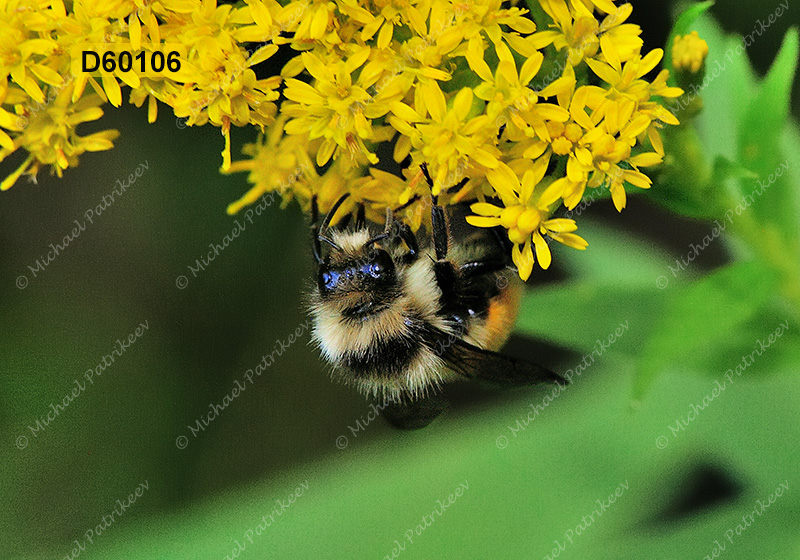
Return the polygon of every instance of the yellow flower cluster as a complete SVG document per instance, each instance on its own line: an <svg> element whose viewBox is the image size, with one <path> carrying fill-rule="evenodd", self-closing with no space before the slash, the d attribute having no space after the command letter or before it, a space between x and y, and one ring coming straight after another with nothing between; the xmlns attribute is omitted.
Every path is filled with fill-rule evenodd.
<svg viewBox="0 0 800 560"><path fill-rule="evenodd" d="M191 126L209 122L223 129L227 149L222 153L229 165L230 127L254 124L264 127L274 121L280 76L259 80L251 67L269 58L279 49L273 40L294 16L281 10L276 2L272 10L260 2L249 2L238 7L197 0L75 0L68 11L62 0L1 0L0 9L0 161L20 149L29 153L17 170L0 185L1 190L9 189L24 172L35 178L40 167L48 164L59 177L66 168L77 165L79 156L85 152L111 149L118 132L112 129L80 137L75 129L80 123L99 119L104 114L100 106L107 102L118 107L122 102L122 85L130 88L130 101L140 107L147 100L149 122L156 121L158 100L168 105ZM180 72L167 76L141 77L134 72L103 72L99 79L86 73L72 74L72 54L83 46L92 51L105 44L110 49L151 52L168 43L186 45L188 53ZM262 43L248 51L246 45Z"/></svg>
<svg viewBox="0 0 800 560"><path fill-rule="evenodd" d="M157 102L166 103L190 125L213 124L225 134L222 172L248 171L252 189L227 209L231 214L271 192L297 201L307 210L314 195L325 212L343 193L350 193L345 210L363 202L371 218L381 221L387 206L406 210L403 218L414 228L420 227L432 194L442 205L473 202L469 223L481 227L503 226L514 244L513 259L523 280L529 278L535 261L545 269L551 262L548 238L582 250L586 245L574 221L552 217L560 207L575 208L588 188L608 188L618 210L626 204L625 184L647 189L652 181L639 169L661 163L664 154L658 128L679 122L659 101L682 94L680 89L668 86L666 69L650 82L645 78L661 61L661 49L642 55L641 28L627 22L633 7L610 0L530 0L536 22L525 9L495 0L252 0L217 7L216 0L75 0L69 13L60 0L4 0L0 38L0 159L21 148L30 154L17 172L1 185L7 189L23 171L33 175L43 163L59 174L84 152L111 148L115 130L79 137L74 130L79 123L100 118L102 102L121 103L120 81L131 89L130 100L139 107L147 100L150 122L156 119ZM105 72L99 80L88 76L68 77L70 50L76 43L129 43L132 50L152 49L163 43L179 43L187 48L186 62L177 75L141 78ZM265 134L259 142L245 146L246 160L230 162L230 126L258 125ZM280 50L296 53L268 78L258 78L255 68ZM403 167L404 178L377 169L381 143ZM425 162L435 183L428 187L419 168Z"/></svg>
<svg viewBox="0 0 800 560"><path fill-rule="evenodd" d="M701 68L708 54L709 50L708 44L704 40L700 38L696 30L684 36L675 36L672 49L673 65L676 71L687 71L691 73L697 73Z"/></svg>

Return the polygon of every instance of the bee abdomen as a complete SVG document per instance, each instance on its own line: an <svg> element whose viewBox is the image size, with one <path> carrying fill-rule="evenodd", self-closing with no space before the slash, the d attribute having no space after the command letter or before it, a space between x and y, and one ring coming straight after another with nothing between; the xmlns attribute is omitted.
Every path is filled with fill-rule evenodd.
<svg viewBox="0 0 800 560"><path fill-rule="evenodd" d="M398 376L405 372L412 363L417 359L419 352L423 349L419 344L415 344L413 338L406 336L397 336L378 340L367 351L346 351L341 357L342 364L357 375L380 375L384 377L393 377Z"/></svg>

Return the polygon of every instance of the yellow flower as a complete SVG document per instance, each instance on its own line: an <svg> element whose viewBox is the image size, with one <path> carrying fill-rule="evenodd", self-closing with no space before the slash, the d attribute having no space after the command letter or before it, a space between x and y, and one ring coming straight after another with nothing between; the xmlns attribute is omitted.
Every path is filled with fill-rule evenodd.
<svg viewBox="0 0 800 560"><path fill-rule="evenodd" d="M607 185L611 193L613 202L619 212L626 206L626 194L623 186L626 182L639 188L646 189L650 188L652 182L649 177L639 171L638 168L655 165L661 162L661 156L653 152L643 153L635 156L631 156L632 133L637 131L639 127L645 126L650 122L645 117L622 131L618 138L610 134L601 128L597 128L583 137L588 144L589 152L592 158L591 165L584 167L584 171L591 176L587 186L592 187ZM580 167L585 164L579 158L576 167Z"/></svg>
<svg viewBox="0 0 800 560"><path fill-rule="evenodd" d="M273 44L264 45L251 55L240 45L246 41L264 41L271 34L269 12L257 10L248 6L237 8L227 5L215 7L213 2L202 2L198 9L185 13L171 12L162 28L168 39L191 47L188 60L184 61L180 72L171 78L185 86L181 88L173 88L164 95L166 101L172 105L176 116L185 118L188 126L201 125L208 121L221 128L225 139L222 169L230 167L230 125L242 126L253 124L263 127L272 123L277 109L274 102L280 95L275 90L282 80L278 76L259 80L251 67L270 58L279 48ZM263 18L264 27L254 24L254 16Z"/></svg>
<svg viewBox="0 0 800 560"><path fill-rule="evenodd" d="M63 81L61 75L47 64L47 60L53 52L57 50L58 44L47 35L50 28L55 27L55 23L41 13L35 3L11 0L0 7L0 77L10 77L34 102L42 103L45 99L40 82L54 86L60 86Z"/></svg>
<svg viewBox="0 0 800 560"><path fill-rule="evenodd" d="M613 13L618 8L612 3L616 0L580 0L583 4L588 10L592 10L596 9L600 11L604 12L608 14Z"/></svg>
<svg viewBox="0 0 800 560"><path fill-rule="evenodd" d="M329 45L337 43L341 41L335 33L328 34L328 29L331 25L334 16L335 4L325 1L318 1L312 3L303 15L295 31L295 41L302 43L312 43L317 41L324 42Z"/></svg>
<svg viewBox="0 0 800 560"><path fill-rule="evenodd" d="M672 49L672 59L673 67L677 70L687 70L692 73L697 73L702 66L709 51L708 45L704 40L699 37L697 31L693 31L689 34L684 36L675 36Z"/></svg>
<svg viewBox="0 0 800 560"><path fill-rule="evenodd" d="M393 38L395 27L406 25L418 33L425 34L426 30L425 19L413 2L396 3L389 1L381 0L374 2L377 13L373 13L361 6L357 0L345 0L339 4L340 10L363 26L359 34L361 41L367 41L376 36L376 45L378 49L384 49L388 47Z"/></svg>
<svg viewBox="0 0 800 560"><path fill-rule="evenodd" d="M403 92L399 90L394 97L373 98L367 90L374 82L362 80L363 72L354 84L352 74L366 62L370 55L370 47L362 47L346 60L340 60L329 66L314 54L306 53L301 54L304 66L315 80L313 85L294 78L288 79L284 94L291 102L284 105L281 112L293 118L286 125L287 134L308 135L309 139L324 138L316 157L317 165L322 166L343 150L354 158L365 156L371 164L377 163L377 158L364 142L379 140L378 133L372 126L372 120L387 114L392 101L402 96Z"/></svg>
<svg viewBox="0 0 800 560"><path fill-rule="evenodd" d="M519 34L531 35L536 29L535 24L525 16L529 11L515 7L502 9L502 0L474 0L468 3L455 5L455 12L459 16L456 25L463 30L463 37L468 40L481 33L495 45L500 45L502 38L513 48L525 56L532 47L519 39ZM507 32L500 26L507 26L515 32Z"/></svg>
<svg viewBox="0 0 800 560"><path fill-rule="evenodd" d="M310 212L312 198L316 198L320 214L324 216L345 193L352 193L354 185L359 178L357 169L344 163L344 157L338 160L333 161L324 174L320 175L312 167L308 175L308 180L299 182L291 189L289 196L297 201L304 212ZM333 226L341 219L355 211L358 200L351 196L343 203L332 222ZM385 207L381 217L385 219Z"/></svg>
<svg viewBox="0 0 800 560"><path fill-rule="evenodd" d="M389 122L400 132L409 136L413 147L412 159L428 162L431 174L434 181L433 194L436 195L464 179L467 166L476 164L488 169L497 167L499 153L491 139L496 133L496 125L487 115L470 118L474 97L471 88L462 88L453 99L452 106L448 109L445 95L435 81L429 79L418 86L415 101L417 111L403 104L395 104ZM419 121L415 127L403 118Z"/></svg>
<svg viewBox="0 0 800 560"><path fill-rule="evenodd" d="M356 179L352 184L352 192L356 194L359 200L365 203L367 218L379 223L385 220L386 208L400 208L396 215L416 231L425 220L429 219L430 205L430 194L421 172L418 179L409 181L390 173L372 168L369 176ZM406 201L401 205L397 205L400 200Z"/></svg>
<svg viewBox="0 0 800 560"><path fill-rule="evenodd" d="M476 227L492 227L501 226L507 229L509 239L514 245L511 258L518 268L520 277L525 281L530 277L535 259L544 270L551 265L551 253L545 236L571 247L582 250L588 245L582 238L573 233L577 228L574 220L550 218L551 208L560 198L560 189L556 186L548 186L543 181L549 162L549 158L540 158L524 174L521 182L515 172L507 165L503 163L487 173L487 178L503 202L504 207L499 207L493 204L480 202L472 205L471 209L478 216L467 216L467 222Z"/></svg>
<svg viewBox="0 0 800 560"><path fill-rule="evenodd" d="M631 107L637 101L649 99L650 93L650 84L641 78L651 71L660 61L663 55L663 50L655 49L644 57L638 56L633 59L622 64L619 56L608 62L588 59L587 64L598 77L610 86L607 96L617 105L624 115L627 107Z"/></svg>
<svg viewBox="0 0 800 560"><path fill-rule="evenodd" d="M602 21L598 22L586 0L582 2L572 2L571 9L564 0L539 0L542 7L554 22L551 26L557 29L541 31L533 35L533 44L539 49L551 44L559 51L567 48L567 61L574 66L578 64L585 58L595 58L600 52L608 60L608 51L613 49L617 54L613 56L624 61L638 53L643 43L639 37L641 30L638 25L625 23L632 13L632 6L626 3L616 8L610 1L592 0L592 4L608 14Z"/></svg>
<svg viewBox="0 0 800 560"><path fill-rule="evenodd" d="M243 207L253 203L266 194L275 193L289 201L293 192L298 190L302 184L317 177L312 161L308 154L310 147L307 139L300 136L284 136L284 126L288 117L281 116L265 137L261 137L256 143L245 145L241 151L251 159L233 162L228 169L223 170L225 174L245 171L249 172L248 181L254 185L242 198L227 207L228 214L235 214Z"/></svg>
<svg viewBox="0 0 800 560"><path fill-rule="evenodd" d="M416 230L424 221L432 193L443 206L475 201L470 224L505 227L514 246L512 257L524 279L530 275L535 261L547 269L551 260L548 238L583 250L587 243L575 234L576 223L554 217L558 208L578 205L587 188L608 188L618 210L626 205L626 185L648 188L652 182L640 169L660 163L665 155L659 129L679 122L661 103L683 92L668 85L667 70L651 81L644 78L662 59L660 49L642 56L641 28L629 22L633 7L610 0L538 0L546 19L538 31L527 10L495 0L293 0L242 0L218 5L217 0L105 0L70 2L59 0L6 0L0 11L0 159L21 149L29 153L23 164L0 185L7 189L22 174L49 165L59 175L85 152L110 149L116 130L78 137L76 126L102 116L101 104L121 105L126 87L135 106L147 105L148 121L155 122L162 102L189 126L219 126L224 137L221 172L248 172L249 191L227 208L231 214L268 197L297 202L306 211L315 197L323 213L348 192L340 217L363 203L369 218L381 222L386 207L398 209L400 218ZM101 71L97 78L82 73L68 79L76 53L92 43L146 52L170 43L183 49L180 71L151 76ZM705 54L702 40L691 34L674 43L675 67L695 68ZM231 126L254 126L262 131L257 142L243 147L244 159L231 163ZM391 149L402 170L396 176L375 168L379 147ZM274 61L280 44L298 53L279 68L264 68ZM435 183L429 187L419 167L426 163Z"/></svg>
<svg viewBox="0 0 800 560"><path fill-rule="evenodd" d="M613 134L620 132L622 128L635 121L640 125L645 121L636 118L642 115L647 117L650 122L631 136L636 136L646 129L656 151L663 155L663 147L657 132L658 122L675 125L679 124L677 118L660 104L652 100L652 96L667 97L676 97L682 94L683 89L667 86L668 71L663 70L651 84L641 78L653 69L660 60L663 54L662 49L655 49L643 58L638 57L621 65L614 66L600 61L587 61L594 73L611 86L608 90L592 86L584 86L576 92L573 104L574 114L585 122L589 122L584 110L585 106L593 110L590 122L595 124L603 120L606 130Z"/></svg>
<svg viewBox="0 0 800 560"><path fill-rule="evenodd" d="M0 160L22 147L30 154L18 169L4 180L0 186L0 190L6 190L14 184L21 174L29 173L34 179L41 165L49 165L53 173L60 177L64 169L78 164L78 156L84 153L107 150L113 148L113 140L120 134L115 130L106 130L79 137L75 128L81 123L97 120L104 114L100 106L103 102L102 98L96 94L86 95L76 103L72 103L73 83L61 90L52 102L42 110L22 116L15 126L21 130L10 148L4 144L0 154ZM7 120L9 114L4 111L0 116L0 126L7 127L11 125Z"/></svg>
<svg viewBox="0 0 800 560"><path fill-rule="evenodd" d="M509 106L516 105L516 109L527 110L537 101L538 95L527 86L540 70L544 57L541 52L536 51L534 55L527 59L518 71L512 52L503 44L496 45L496 51L499 59L494 75L484 59L484 46L480 37L476 36L469 41L466 58L471 69L483 80L482 84L476 87L474 92L477 97L488 102L486 109L486 114L493 119L504 113Z"/></svg>
<svg viewBox="0 0 800 560"><path fill-rule="evenodd" d="M565 207L572 209L579 203L586 186L594 188L607 184L616 208L621 211L627 204L623 184L627 182L640 188L650 188L651 180L637 169L662 162L662 155L657 152L646 152L632 156L632 148L637 145L638 138L652 126L652 120L649 115L636 111L636 104L630 105L627 98L621 98L624 102L623 107L631 112L621 118L617 111L619 106L609 102L606 89L585 86L576 91L573 101L573 115L578 122L582 122L589 130L572 144L565 177L557 181L563 181ZM584 111L587 99L593 110L590 118ZM578 138L577 129L573 129L573 138Z"/></svg>

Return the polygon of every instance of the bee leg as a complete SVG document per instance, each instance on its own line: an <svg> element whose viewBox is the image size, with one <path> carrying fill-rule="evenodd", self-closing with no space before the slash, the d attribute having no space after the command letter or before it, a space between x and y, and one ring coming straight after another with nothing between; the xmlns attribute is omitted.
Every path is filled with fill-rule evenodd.
<svg viewBox="0 0 800 560"><path fill-rule="evenodd" d="M359 202L357 208L355 227L359 229L364 227L366 223L365 210L365 206L363 202Z"/></svg>
<svg viewBox="0 0 800 560"><path fill-rule="evenodd" d="M444 309L458 301L458 274L453 263L447 259L449 244L449 235L447 218L443 207L436 204L436 198L432 196L432 236L436 261L432 264L437 284L442 293L440 300Z"/></svg>
<svg viewBox="0 0 800 560"><path fill-rule="evenodd" d="M448 404L442 393L438 393L409 402L403 403L389 402L384 406L382 413L388 422L397 429L413 430L423 428L430 424L434 420L447 408Z"/></svg>
<svg viewBox="0 0 800 560"><path fill-rule="evenodd" d="M505 270L509 264L505 260L497 259L493 259L491 260L486 260L470 262L465 263L459 266L459 271L464 278L474 278L480 276L491 274Z"/></svg>
<svg viewBox="0 0 800 560"><path fill-rule="evenodd" d="M389 207L386 208L385 224L384 231L387 235L392 233L392 227L395 221L392 209Z"/></svg>
<svg viewBox="0 0 800 560"><path fill-rule="evenodd" d="M448 226L444 209L442 206L438 205L437 197L432 194L431 199L432 205L431 214L432 236L434 244L436 260L441 262L446 259L448 250L449 240ZM434 185L425 161L420 166L420 170L423 174L429 186L433 189Z"/></svg>
<svg viewBox="0 0 800 560"><path fill-rule="evenodd" d="M448 251L449 239L448 227L446 218L444 208L436 203L436 198L432 196L432 208L431 212L432 228L432 236L435 250L435 254L437 261L442 261L446 259Z"/></svg>
<svg viewBox="0 0 800 560"><path fill-rule="evenodd" d="M318 195L314 194L311 199L311 223L316 224L319 220L319 209L317 200L317 196Z"/></svg>
<svg viewBox="0 0 800 560"><path fill-rule="evenodd" d="M386 210L386 217L385 226L383 232L373 237L366 242L364 246L371 246L372 244L387 238L392 238L394 233L393 226L395 220L394 219L391 208L387 207Z"/></svg>
<svg viewBox="0 0 800 560"><path fill-rule="evenodd" d="M494 238L502 251L502 254L506 256L506 260L507 264L512 264L511 256L514 244L509 239L506 230L500 226L490 228Z"/></svg>
<svg viewBox="0 0 800 560"><path fill-rule="evenodd" d="M395 224L397 234L403 242L404 241L409 250L408 255L404 257L406 262L409 263L413 262L418 258L419 252L418 244L415 235L407 225L396 220Z"/></svg>
<svg viewBox="0 0 800 560"><path fill-rule="evenodd" d="M348 214L343 218L341 219L337 225L338 228L342 229L346 229L349 225L352 219L353 215L352 214ZM358 221L356 221L356 224L358 224Z"/></svg>

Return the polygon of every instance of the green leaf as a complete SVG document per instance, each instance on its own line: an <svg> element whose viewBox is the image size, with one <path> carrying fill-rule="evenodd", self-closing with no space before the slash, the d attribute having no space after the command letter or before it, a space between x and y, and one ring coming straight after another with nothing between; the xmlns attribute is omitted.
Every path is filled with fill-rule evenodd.
<svg viewBox="0 0 800 560"><path fill-rule="evenodd" d="M556 259L566 267L571 275L582 280L550 287L536 287L528 291L524 297L517 325L518 331L534 337L547 340L580 352L589 352L599 340L605 340L623 324L628 324L626 333L613 347L614 351L635 354L644 342L652 317L659 315L665 293L657 288L656 281L666 270L665 263L673 260L665 253L656 249L646 241L591 219L580 217L580 233L589 243L589 249L580 252L561 246L553 247ZM687 273L686 278L676 279L675 284L691 280L691 275ZM597 204L610 204L607 200Z"/></svg>
<svg viewBox="0 0 800 560"><path fill-rule="evenodd" d="M783 128L789 119L792 84L797 66L800 47L797 29L792 29L786 34L781 48L767 75L761 83L757 95L751 102L741 122L740 155L742 163L762 175L767 174L774 169L774 162L778 158L780 135L775 133Z"/></svg>
<svg viewBox="0 0 800 560"><path fill-rule="evenodd" d="M726 36L711 17L702 17L697 22L696 28L699 34L709 44L709 54L706 61L707 73L702 84L686 94L702 96L703 110L694 121L704 147L709 167L718 156L723 156L732 161L738 160L738 149L739 123L756 91L755 76L746 56L736 56L735 49L740 43L739 39Z"/></svg>
<svg viewBox="0 0 800 560"><path fill-rule="evenodd" d="M794 164L789 166L784 179L787 188L781 185L780 197L782 197L784 206L794 210L794 220L792 221L791 216L787 216L788 220L784 220L781 226L782 233L787 239L788 255L800 255L800 166ZM785 127L781 135L781 154L800 154L800 128L795 124Z"/></svg>
<svg viewBox="0 0 800 560"><path fill-rule="evenodd" d="M672 63L672 45L675 37L679 35L687 35L692 29L694 24L700 16L710 9L714 5L714 1L711 0L695 4L686 9L677 19L669 35L665 48L664 63L664 67L669 69L674 76L674 69Z"/></svg>
<svg viewBox="0 0 800 560"><path fill-rule="evenodd" d="M800 501L794 489L799 476L800 446L776 443L796 441L800 434L795 410L800 391L798 379L772 380L753 388L737 380L675 436L667 429L712 390L709 380L672 374L657 385L638 413L632 415L625 407L625 389L631 377L599 362L594 376L582 378L544 409L525 429L509 430L543 400L541 390L526 391L487 410L453 410L426 429L409 433L389 430L379 418L355 438L343 425L350 443L346 450L334 450L309 464L296 465L280 474L233 487L204 501L163 505L157 512L138 516L138 502L91 546L92 557L131 560L161 558L397 558L545 558L559 540L570 558L607 559L609 542L615 547L615 558L699 558L713 550L715 538L726 543L725 531L742 523L742 516L765 502L780 484L788 482L789 489L740 535L732 534L735 558L794 558L798 543L796 516ZM665 516L688 495L680 491L696 479L698 464L723 470L738 489L723 504L693 510L690 517L673 520ZM74 548L73 538L85 543L82 531L63 537L64 544L29 558L61 558ZM610 508L593 512L617 487L622 491ZM159 490L153 483L141 500L153 499ZM667 448L656 447L659 437L666 438ZM56 515L46 510L41 515L48 521ZM449 497L463 483L461 496Z"/></svg>
<svg viewBox="0 0 800 560"><path fill-rule="evenodd" d="M673 296L660 316L652 318L656 324L642 351L634 391L634 398L640 398L650 386L657 375L668 366L685 368L687 363L696 363L708 358L709 350L729 340L730 333L762 311L765 306L775 294L776 283L771 273L758 262L739 262L714 272L686 287L672 292Z"/></svg>
<svg viewBox="0 0 800 560"><path fill-rule="evenodd" d="M652 316L660 314L661 298L655 287L634 289L630 287L611 284L598 284L591 282L577 282L552 288L531 290L523 300L517 327L518 331L533 337L546 340L578 352L589 352L596 345L598 340L607 340L621 327L625 333L613 347L613 351L634 354L645 342Z"/></svg>
<svg viewBox="0 0 800 560"><path fill-rule="evenodd" d="M718 156L714 162L714 170L712 180L712 184L720 184L731 179L736 180L753 180L757 179L757 175L737 162L729 160L722 156Z"/></svg>
<svg viewBox="0 0 800 560"><path fill-rule="evenodd" d="M761 83L757 95L752 100L740 123L739 146L739 162L757 174L759 181L742 181L742 194L749 194L757 186L770 185L751 210L760 222L772 222L782 229L790 229L796 233L798 225L798 207L786 203L796 196L796 186L781 171L797 154L787 154L781 150L782 141L780 131L790 123L790 107L792 86L798 62L800 47L797 29L791 29L786 35L779 53L765 78Z"/></svg>
<svg viewBox="0 0 800 560"><path fill-rule="evenodd" d="M714 178L709 176L706 148L701 142L697 131L691 127L685 126L669 132L664 139L666 152L670 154L680 153L681 165L667 165L658 170L654 176L654 188L647 191L647 197L675 213L692 218L712 220L718 216L722 215L727 207L718 201L720 197L717 191L719 183Z"/></svg>
<svg viewBox="0 0 800 560"><path fill-rule="evenodd" d="M800 330L797 324L792 321L785 309L772 309L768 308L763 310L736 330L729 333L729 337L715 346L705 362L697 365L697 371L691 373L717 377L731 369L744 368L746 375L736 376L751 382L773 376L788 376L797 377L800 360ZM774 342L770 342L771 335Z"/></svg>

